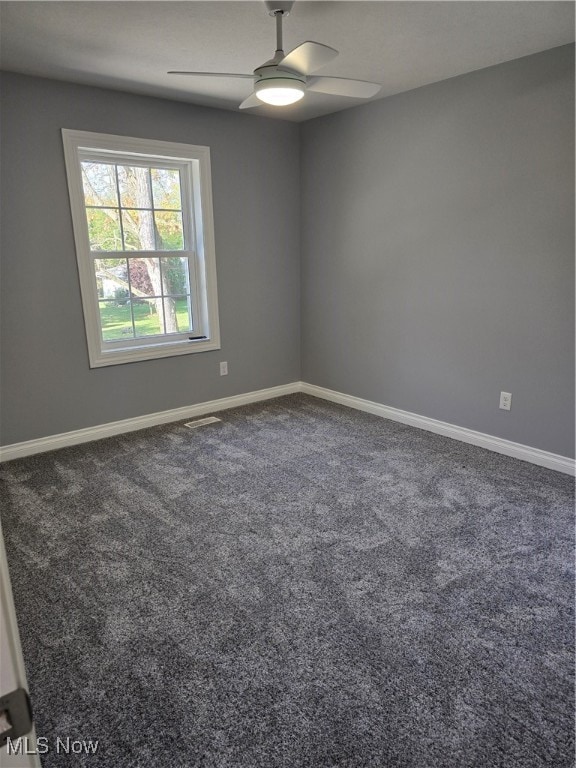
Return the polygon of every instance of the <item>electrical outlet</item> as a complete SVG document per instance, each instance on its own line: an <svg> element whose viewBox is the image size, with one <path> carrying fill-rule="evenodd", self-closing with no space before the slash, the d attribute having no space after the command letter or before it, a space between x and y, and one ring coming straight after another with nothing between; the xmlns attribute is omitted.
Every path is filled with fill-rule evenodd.
<svg viewBox="0 0 576 768"><path fill-rule="evenodd" d="M511 406L512 394L507 392L500 392L500 403L499 408L505 410L511 410Z"/></svg>
<svg viewBox="0 0 576 768"><path fill-rule="evenodd" d="M221 376L228 375L228 363L224 361L225 362L220 362L220 374Z"/></svg>

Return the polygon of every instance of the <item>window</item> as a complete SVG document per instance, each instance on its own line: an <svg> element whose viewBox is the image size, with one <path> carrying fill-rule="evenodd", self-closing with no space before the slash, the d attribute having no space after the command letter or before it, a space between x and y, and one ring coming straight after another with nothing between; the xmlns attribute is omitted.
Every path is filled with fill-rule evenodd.
<svg viewBox="0 0 576 768"><path fill-rule="evenodd" d="M220 349L216 285L209 148L68 130L62 130L90 363L94 367L211 350Z"/></svg>

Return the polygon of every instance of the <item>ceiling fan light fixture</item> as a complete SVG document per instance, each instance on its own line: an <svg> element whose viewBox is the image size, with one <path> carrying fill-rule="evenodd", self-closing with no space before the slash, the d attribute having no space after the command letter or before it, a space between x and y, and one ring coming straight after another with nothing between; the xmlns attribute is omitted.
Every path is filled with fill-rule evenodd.
<svg viewBox="0 0 576 768"><path fill-rule="evenodd" d="M273 57L253 70L252 75L244 73L224 73L172 70L168 74L187 75L194 77L216 77L253 79L254 91L238 105L241 110L257 107L264 103L269 105L281 107L296 103L309 91L361 99L368 99L376 95L381 88L380 84L337 77L319 77L313 74L332 61L338 54L337 50L329 46L310 40L304 42L285 54L283 48L282 24L284 16L289 15L295 0L265 0L268 11L276 20L276 49Z"/></svg>
<svg viewBox="0 0 576 768"><path fill-rule="evenodd" d="M270 78L255 84L255 93L258 99L268 104L275 106L286 106L294 103L303 98L305 91L304 85L300 81L289 79L279 79Z"/></svg>

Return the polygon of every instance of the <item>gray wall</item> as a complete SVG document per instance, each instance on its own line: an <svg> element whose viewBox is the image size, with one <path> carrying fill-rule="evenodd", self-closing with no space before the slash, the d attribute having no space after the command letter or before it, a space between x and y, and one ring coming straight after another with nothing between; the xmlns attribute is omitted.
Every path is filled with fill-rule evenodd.
<svg viewBox="0 0 576 768"><path fill-rule="evenodd" d="M2 78L2 236L1 351L2 441L3 445L294 381L300 379L298 170L299 132L297 125L246 115L5 73ZM211 146L217 266L222 350L96 369L89 369L61 139L62 127ZM228 360L230 375L220 378L218 361Z"/></svg>
<svg viewBox="0 0 576 768"><path fill-rule="evenodd" d="M1 434L3 445L302 379L316 384L565 455L574 455L573 46L565 46L295 126L284 122L11 74L3 75L2 155ZM63 127L202 144L211 146L222 351L89 370L60 134ZM512 412L498 410L499 391L513 392ZM218 376L218 361L229 360L230 376Z"/></svg>
<svg viewBox="0 0 576 768"><path fill-rule="evenodd" d="M574 456L574 46L566 46L493 67L309 122L303 126L301 151L302 303L303 380L319 385L564 455ZM513 392L512 411L498 409L500 390Z"/></svg>

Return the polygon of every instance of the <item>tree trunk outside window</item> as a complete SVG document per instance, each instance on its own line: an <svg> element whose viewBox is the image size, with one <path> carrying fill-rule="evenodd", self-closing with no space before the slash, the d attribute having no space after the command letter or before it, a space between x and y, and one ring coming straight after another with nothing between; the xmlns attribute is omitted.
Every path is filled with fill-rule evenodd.
<svg viewBox="0 0 576 768"><path fill-rule="evenodd" d="M150 175L148 168L136 167L128 169L128 178L134 181L134 189L137 208L148 208L152 199ZM139 225L137 234L142 250L156 251L156 242L161 248L161 238L154 224L153 212L146 210L139 210ZM178 329L175 302L173 298L164 298L164 308L162 298L155 299L156 310L159 318L164 317L166 333L177 333ZM165 274L162 276L158 258L144 258L152 286L155 295L168 294L169 290Z"/></svg>

